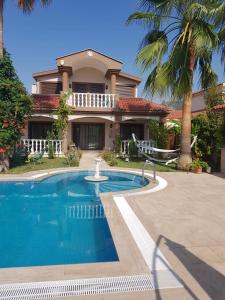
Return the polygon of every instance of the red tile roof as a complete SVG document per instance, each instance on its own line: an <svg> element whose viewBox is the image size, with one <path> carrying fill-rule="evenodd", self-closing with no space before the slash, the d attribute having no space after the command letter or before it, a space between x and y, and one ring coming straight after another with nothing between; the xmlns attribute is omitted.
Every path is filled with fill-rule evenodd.
<svg viewBox="0 0 225 300"><path fill-rule="evenodd" d="M119 97L117 109L121 111L127 113L125 112L140 113L149 113L153 112L162 113L169 113L170 109L167 106L155 103L149 100L148 100L141 98L120 98ZM59 95L41 95L35 94L37 95L33 95L33 109L55 109L58 107L59 103Z"/></svg>
<svg viewBox="0 0 225 300"><path fill-rule="evenodd" d="M176 119L180 119L178 120L182 119L182 110L172 110L167 117L167 119L171 119L169 120Z"/></svg>
<svg viewBox="0 0 225 300"><path fill-rule="evenodd" d="M223 104L221 104L214 107L215 110L220 111L225 111L225 103Z"/></svg>
<svg viewBox="0 0 225 300"><path fill-rule="evenodd" d="M33 95L33 109L56 109L58 107L59 103L59 95L41 95L35 94L37 95Z"/></svg>
<svg viewBox="0 0 225 300"><path fill-rule="evenodd" d="M167 106L155 103L149 100L147 100L143 98L123 98L121 97L118 102L118 109L125 112L146 112L144 113L153 112L159 112L168 113L170 109Z"/></svg>

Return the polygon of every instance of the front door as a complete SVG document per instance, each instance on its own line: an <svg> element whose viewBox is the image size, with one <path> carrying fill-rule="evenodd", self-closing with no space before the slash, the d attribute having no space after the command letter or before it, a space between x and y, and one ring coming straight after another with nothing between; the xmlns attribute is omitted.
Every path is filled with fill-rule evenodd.
<svg viewBox="0 0 225 300"><path fill-rule="evenodd" d="M74 124L73 127L73 140L76 145L77 146L81 149L86 150L99 150L103 149L104 145L104 133L105 129L104 124Z"/></svg>

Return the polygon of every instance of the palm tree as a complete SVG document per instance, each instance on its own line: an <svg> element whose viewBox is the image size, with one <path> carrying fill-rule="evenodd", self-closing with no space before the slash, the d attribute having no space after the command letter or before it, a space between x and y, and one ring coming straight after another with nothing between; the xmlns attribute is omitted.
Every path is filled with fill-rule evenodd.
<svg viewBox="0 0 225 300"><path fill-rule="evenodd" d="M135 13L129 16L128 23L133 22L139 22L145 25L148 31L144 38L137 56L137 62L142 66L143 71L150 70L150 74L147 79L145 86L146 91L162 95L169 94L171 97L183 99L183 112L181 142L181 153L178 165L179 169L187 169L191 162L191 118L192 96L193 81L194 75L199 77L199 81L202 88L205 89L216 84L217 80L217 76L212 67L212 58L214 53L218 50L223 63L225 60L225 4L223 0L142 0L141 11Z"/></svg>
<svg viewBox="0 0 225 300"><path fill-rule="evenodd" d="M18 8L23 10L22 11L25 13L29 13L33 10L35 3L36 5L37 0L17 0ZM3 55L3 50L4 46L3 39L3 20L4 4L5 0L0 0L0 57L4 56ZM50 0L40 0L40 1L42 4L44 6L50 3L52 1Z"/></svg>

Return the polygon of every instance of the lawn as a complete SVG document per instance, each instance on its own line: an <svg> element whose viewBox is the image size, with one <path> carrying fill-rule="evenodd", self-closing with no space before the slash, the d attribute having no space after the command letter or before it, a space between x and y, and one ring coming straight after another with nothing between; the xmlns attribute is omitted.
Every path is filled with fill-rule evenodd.
<svg viewBox="0 0 225 300"><path fill-rule="evenodd" d="M144 161L142 160L134 160L127 162L126 161L121 159L117 159L117 167L127 168L142 169L144 164ZM166 166L165 164L155 164L156 170L156 171L161 172L175 172L176 170L175 165ZM146 165L145 168L147 170L153 170L153 166L149 165Z"/></svg>
<svg viewBox="0 0 225 300"><path fill-rule="evenodd" d="M36 164L30 163L26 163L23 165L18 166L10 168L10 170L6 173L11 174L16 174L28 172L33 171L48 169L61 168L69 167L65 160L65 158L55 158L53 159L43 158L40 163Z"/></svg>

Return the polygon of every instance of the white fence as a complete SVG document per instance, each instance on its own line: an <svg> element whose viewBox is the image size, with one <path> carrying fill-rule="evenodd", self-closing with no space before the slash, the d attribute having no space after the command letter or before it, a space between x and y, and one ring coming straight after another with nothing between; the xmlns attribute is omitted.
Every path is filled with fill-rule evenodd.
<svg viewBox="0 0 225 300"><path fill-rule="evenodd" d="M32 154L44 152L44 156L47 156L48 154L48 148L50 142L53 146L53 150L55 155L57 156L61 156L63 155L62 148L62 140L54 140L36 139L22 139L21 142L30 154Z"/></svg>
<svg viewBox="0 0 225 300"><path fill-rule="evenodd" d="M76 108L111 108L109 109L115 108L116 104L117 95L115 94L104 94L84 93L74 93L68 98L67 103L68 105L73 107Z"/></svg>
<svg viewBox="0 0 225 300"><path fill-rule="evenodd" d="M134 142L131 140L122 140L121 143L121 154L124 156L129 156L129 152L130 144ZM155 141L151 140L138 140L140 147L144 146L143 147L143 151L146 153L150 154L153 152L149 150L148 149L148 153L146 149L145 151L145 147L154 147L156 146Z"/></svg>

